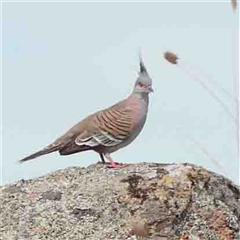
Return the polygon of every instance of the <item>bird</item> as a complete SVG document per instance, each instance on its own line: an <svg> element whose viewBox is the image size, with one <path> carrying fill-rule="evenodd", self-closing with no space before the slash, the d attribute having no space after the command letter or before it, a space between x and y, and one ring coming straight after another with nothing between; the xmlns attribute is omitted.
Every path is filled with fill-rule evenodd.
<svg viewBox="0 0 240 240"><path fill-rule="evenodd" d="M92 150L98 153L101 159L102 163L106 163L106 159L110 168L120 168L125 165L114 161L110 155L114 152L130 144L139 134L142 130L148 114L149 98L149 94L153 92L152 83L152 79L149 75L140 53L139 55L139 61L140 71L138 71L138 75L131 93L127 98L109 107L91 114L72 127L64 134L52 143L41 150L34 153L18 161L22 163L53 152L59 152L60 155L68 155L90 150Z"/></svg>

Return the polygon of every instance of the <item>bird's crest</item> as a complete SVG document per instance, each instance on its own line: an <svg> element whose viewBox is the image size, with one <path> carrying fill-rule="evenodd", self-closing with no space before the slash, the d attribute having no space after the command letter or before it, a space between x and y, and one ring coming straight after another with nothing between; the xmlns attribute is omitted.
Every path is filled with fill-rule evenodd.
<svg viewBox="0 0 240 240"><path fill-rule="evenodd" d="M148 73L143 61L141 51L139 51L139 58L140 72L138 73L143 73L148 74Z"/></svg>

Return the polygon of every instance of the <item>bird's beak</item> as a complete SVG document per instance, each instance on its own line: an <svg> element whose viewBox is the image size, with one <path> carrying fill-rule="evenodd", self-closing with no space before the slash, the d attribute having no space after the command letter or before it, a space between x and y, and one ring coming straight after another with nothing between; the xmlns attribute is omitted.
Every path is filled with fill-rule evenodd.
<svg viewBox="0 0 240 240"><path fill-rule="evenodd" d="M148 88L149 93L150 92L154 92L153 88L150 86Z"/></svg>

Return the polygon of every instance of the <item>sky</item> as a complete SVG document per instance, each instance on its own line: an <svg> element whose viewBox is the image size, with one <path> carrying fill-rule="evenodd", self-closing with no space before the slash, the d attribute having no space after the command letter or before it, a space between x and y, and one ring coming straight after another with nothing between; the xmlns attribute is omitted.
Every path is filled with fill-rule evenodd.
<svg viewBox="0 0 240 240"><path fill-rule="evenodd" d="M238 30L238 11L233 14L230 1L184 2L178 1L152 2L29 2L2 2L2 142L2 159L1 184L7 184L22 179L34 178L59 169L74 166L85 167L100 160L98 154L90 151L62 157L56 152L19 165L18 160L48 145L74 125L89 114L107 107L127 97L131 92L138 73L138 54L140 48L146 66L153 81L154 92L150 97L150 103L147 121L139 137L130 145L112 154L112 158L117 162L130 163L146 162L169 163L192 163L224 175L236 182L239 182L239 159L237 153L236 124L212 96L211 96L184 70L184 66L188 66L196 77L207 83L209 78L215 81L234 95L234 83L233 58ZM179 66L170 65L163 57L163 53L168 50L176 52L180 56ZM211 88L228 107L231 112L235 114L234 102L215 87L210 84ZM200 142L200 147L187 138ZM207 156L203 149L207 150L211 157Z"/></svg>

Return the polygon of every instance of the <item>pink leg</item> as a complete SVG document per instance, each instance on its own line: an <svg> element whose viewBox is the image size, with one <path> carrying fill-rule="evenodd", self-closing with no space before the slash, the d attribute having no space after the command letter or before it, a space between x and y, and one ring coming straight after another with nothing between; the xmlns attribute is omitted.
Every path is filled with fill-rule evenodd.
<svg viewBox="0 0 240 240"><path fill-rule="evenodd" d="M112 158L111 159L110 154L104 154L104 155L110 163L109 167L112 168L119 168L117 169L122 168L127 166L129 165L124 164L120 164L116 162L114 162Z"/></svg>

